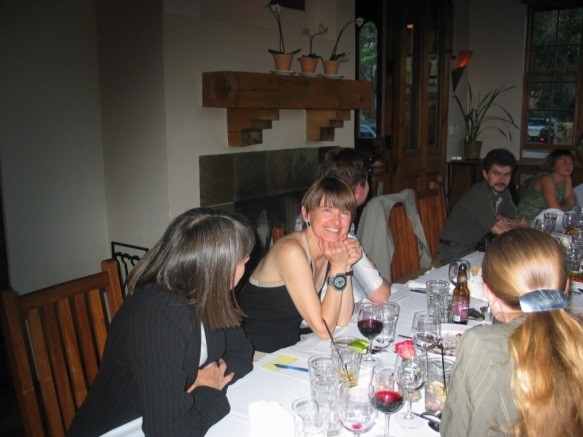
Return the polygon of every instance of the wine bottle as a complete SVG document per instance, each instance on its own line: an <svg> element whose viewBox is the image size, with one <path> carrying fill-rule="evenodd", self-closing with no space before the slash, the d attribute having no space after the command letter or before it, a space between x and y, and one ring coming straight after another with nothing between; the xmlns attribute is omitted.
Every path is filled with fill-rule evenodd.
<svg viewBox="0 0 583 437"><path fill-rule="evenodd" d="M453 291L452 302L453 322L457 324L468 324L468 319L470 295L467 283L467 266L464 264L460 264L458 269L457 284Z"/></svg>

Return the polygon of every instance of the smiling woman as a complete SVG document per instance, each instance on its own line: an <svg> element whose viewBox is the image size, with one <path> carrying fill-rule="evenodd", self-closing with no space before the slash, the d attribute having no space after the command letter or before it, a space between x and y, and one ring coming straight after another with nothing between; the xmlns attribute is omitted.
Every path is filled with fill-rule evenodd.
<svg viewBox="0 0 583 437"><path fill-rule="evenodd" d="M360 259L362 253L358 241L347 236L356 210L356 204L353 192L345 182L332 177L326 177L316 181L307 191L302 201L302 217L306 224L305 229L285 236L276 243L258 265L240 296L240 304L246 315L243 326L256 351L269 352L295 344L300 338L300 324L303 319L315 334L324 339L329 338L327 327L333 333L335 326L345 326L350 320L354 304L351 274L352 265ZM319 295L325 283L327 293L321 302Z"/></svg>

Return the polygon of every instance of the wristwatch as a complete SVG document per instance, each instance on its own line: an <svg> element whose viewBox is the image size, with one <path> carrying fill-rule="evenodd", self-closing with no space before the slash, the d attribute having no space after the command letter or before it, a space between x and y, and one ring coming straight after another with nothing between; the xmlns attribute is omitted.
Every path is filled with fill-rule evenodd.
<svg viewBox="0 0 583 437"><path fill-rule="evenodd" d="M339 273L333 276L329 276L327 279L327 283L333 288L337 291L342 292L346 288L347 282L347 277L352 276L353 272L351 269L349 272L343 273Z"/></svg>

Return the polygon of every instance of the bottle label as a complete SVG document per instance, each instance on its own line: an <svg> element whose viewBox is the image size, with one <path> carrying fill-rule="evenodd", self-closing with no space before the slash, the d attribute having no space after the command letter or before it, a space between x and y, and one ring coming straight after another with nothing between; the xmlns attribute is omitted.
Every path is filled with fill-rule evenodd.
<svg viewBox="0 0 583 437"><path fill-rule="evenodd" d="M462 322L467 321L468 317L469 309L469 299L459 298L455 300L452 313L454 322Z"/></svg>

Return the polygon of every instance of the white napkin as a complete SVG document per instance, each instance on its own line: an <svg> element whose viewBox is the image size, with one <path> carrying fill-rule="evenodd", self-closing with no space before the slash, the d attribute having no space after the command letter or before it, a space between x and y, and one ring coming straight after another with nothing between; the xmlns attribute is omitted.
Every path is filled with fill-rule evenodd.
<svg viewBox="0 0 583 437"><path fill-rule="evenodd" d="M294 437L295 431L295 427L292 415L277 402L271 401L257 401L249 404L248 408L249 414L249 432L248 437Z"/></svg>
<svg viewBox="0 0 583 437"><path fill-rule="evenodd" d="M481 269L480 272L475 278L472 274L468 275L471 276L468 281L468 287L470 292L470 296L474 298L486 301L486 299L482 289L483 281L481 275ZM409 280L406 285L411 289L419 289L426 290L426 282L430 279L423 276L419 277L420 278ZM450 291L453 291L454 286L450 282Z"/></svg>

